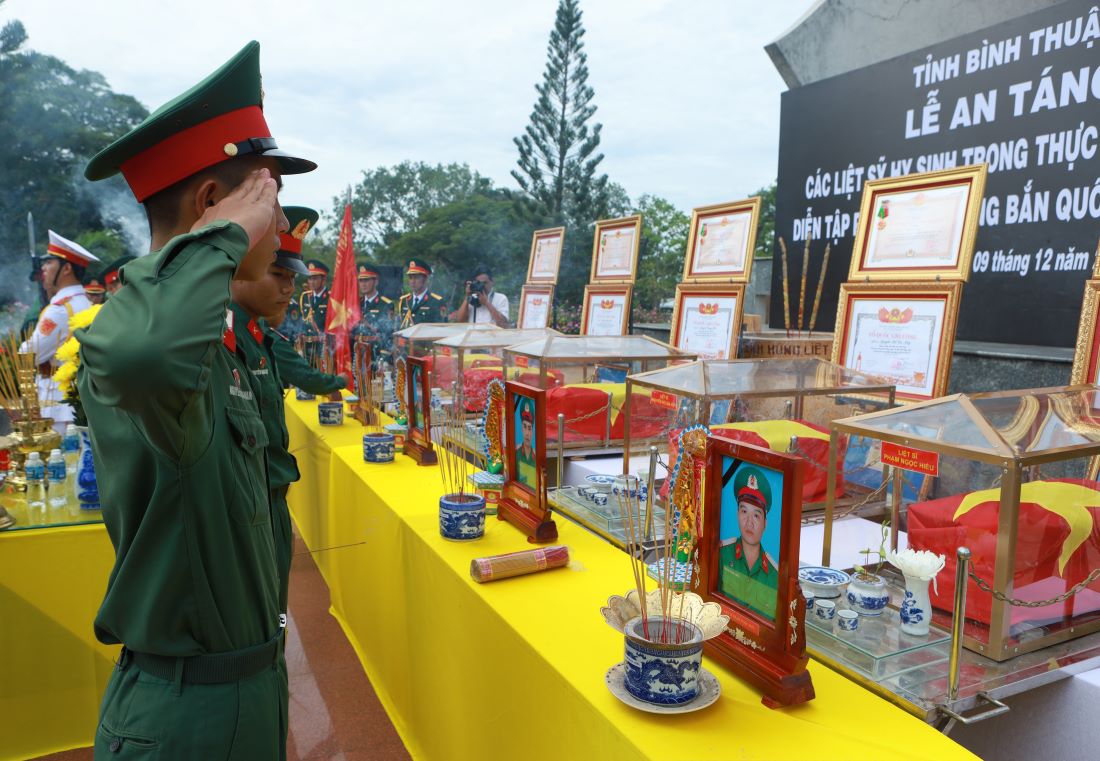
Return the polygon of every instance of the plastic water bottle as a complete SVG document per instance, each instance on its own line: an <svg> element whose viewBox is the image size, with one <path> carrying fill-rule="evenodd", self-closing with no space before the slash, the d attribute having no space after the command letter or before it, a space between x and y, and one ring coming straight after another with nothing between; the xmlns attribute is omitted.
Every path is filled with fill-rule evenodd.
<svg viewBox="0 0 1100 761"><path fill-rule="evenodd" d="M80 436L75 424L68 424L62 441L61 450L65 462L68 499L72 505L77 503L77 472L82 444Z"/></svg>
<svg viewBox="0 0 1100 761"><path fill-rule="evenodd" d="M51 510L64 510L68 505L68 489L66 463L59 449L53 449L46 465L46 472L48 487L48 497Z"/></svg>
<svg viewBox="0 0 1100 761"><path fill-rule="evenodd" d="M26 496L28 507L32 512L36 510L45 511L46 505L45 465L38 452L31 452L27 457L24 467L27 491Z"/></svg>

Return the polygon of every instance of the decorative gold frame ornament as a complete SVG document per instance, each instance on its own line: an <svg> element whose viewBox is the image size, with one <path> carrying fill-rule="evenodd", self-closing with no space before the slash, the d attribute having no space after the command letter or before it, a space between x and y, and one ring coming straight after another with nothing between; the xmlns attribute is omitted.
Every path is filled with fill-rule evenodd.
<svg viewBox="0 0 1100 761"><path fill-rule="evenodd" d="M682 278L684 282L704 282L713 281L747 283L750 279L758 225L761 211L762 201L758 195L744 200L693 208ZM732 215L747 213L751 214L746 237L746 248L743 254L744 258L742 267L716 272L697 273L697 242L700 237L697 232L702 224L712 219Z"/></svg>
<svg viewBox="0 0 1100 761"><path fill-rule="evenodd" d="M1075 349L1074 358L1069 381L1070 385L1091 384L1096 377L1100 360L1100 345L1098 345L1098 306L1100 306L1100 279L1086 280Z"/></svg>
<svg viewBox="0 0 1100 761"><path fill-rule="evenodd" d="M849 306L854 299L882 298L897 301L945 301L944 319L935 361L935 375L930 396L897 390L896 398L914 401L923 401L943 396L947 391L962 288L962 282L929 283L925 282L888 282L852 283L841 284L831 362L858 370L845 355L852 311Z"/></svg>
<svg viewBox="0 0 1100 761"><path fill-rule="evenodd" d="M626 217L608 220L601 220L596 222L593 245L590 275L590 283L594 284L603 283L628 283L633 284L636 279L637 273L639 248L640 244L642 219L639 214ZM600 243L603 233L630 229L634 235L630 257L630 271L628 275L616 274L601 274L602 264L602 257Z"/></svg>
<svg viewBox="0 0 1100 761"><path fill-rule="evenodd" d="M633 285L624 283L615 285L589 285L585 287L580 330L580 335L589 335L588 331L590 312L590 304L593 299L603 296L608 297L625 297L624 309L622 315L619 336L627 335L631 314Z"/></svg>
<svg viewBox="0 0 1100 761"><path fill-rule="evenodd" d="M516 324L516 329L533 329L549 327L553 319L553 305L555 286L551 284L529 283L522 286L520 304ZM549 300L546 324L535 326L524 326L527 301L529 295L534 296L543 295Z"/></svg>
<svg viewBox="0 0 1100 761"><path fill-rule="evenodd" d="M674 309L671 326L670 343L677 348L681 348L680 343L681 321L684 314L684 304L688 297L712 296L716 299L736 299L733 321L731 325L731 331L724 356L711 357L700 354L700 359L714 359L727 360L736 358L744 307L745 284L679 283L676 288Z"/></svg>
<svg viewBox="0 0 1100 761"><path fill-rule="evenodd" d="M870 181L864 184L860 208L860 214L852 251L849 281L875 280L880 281L943 280L968 281L982 202L988 165L982 164L945 170ZM876 208L884 196L921 191L931 192L961 186L969 186L961 233L954 263L950 266L905 266L868 268L865 264L872 225L883 225L889 216L880 218Z"/></svg>
<svg viewBox="0 0 1100 761"><path fill-rule="evenodd" d="M561 258L564 248L565 227L558 227L533 231L526 281L527 285L537 283L555 285L560 271ZM551 239L557 236L560 240L558 254L553 276L548 276L535 273L534 268L536 251L540 240Z"/></svg>

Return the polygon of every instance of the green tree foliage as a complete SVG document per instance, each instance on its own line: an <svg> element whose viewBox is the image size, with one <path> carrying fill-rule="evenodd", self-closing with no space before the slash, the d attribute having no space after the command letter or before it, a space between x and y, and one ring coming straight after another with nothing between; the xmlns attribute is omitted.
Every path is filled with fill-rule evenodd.
<svg viewBox="0 0 1100 761"><path fill-rule="evenodd" d="M690 223L690 216L677 208L669 201L663 198L646 194L638 199L634 212L642 215L642 235L638 273L634 291L634 308L642 310L656 310L662 301L673 297L676 285L681 279Z"/></svg>
<svg viewBox="0 0 1100 761"><path fill-rule="evenodd" d="M582 16L578 0L560 0L548 45L547 62L542 81L535 86L537 96L530 119L523 135L514 139L519 153L516 170L510 172L537 213L546 216L552 224L564 224L568 229L561 263L559 295L571 301L580 299L590 258L592 225L595 220L609 216L612 189L606 174L596 173L604 154L598 153L602 124L588 125L596 111L593 88L588 85L587 55L584 51Z"/></svg>
<svg viewBox="0 0 1100 761"><path fill-rule="evenodd" d="M45 251L47 226L74 240L90 230L122 230L121 221L87 188L81 173L87 158L141 121L148 112L135 98L113 92L101 74L86 70L75 70L56 58L26 49L27 34L19 20L9 20L0 30L0 161L4 180L0 188L0 218L6 221L0 228L0 282L23 289L29 267L26 226L22 223L28 211L34 213L39 252ZM0 285L0 302L16 293ZM117 190L126 188L118 179L113 185ZM132 210L137 210L136 203L130 199Z"/></svg>
<svg viewBox="0 0 1100 761"><path fill-rule="evenodd" d="M421 216L430 210L466 198L476 193L492 191L492 182L464 164L453 163L431 165L421 162L406 161L391 167L381 167L363 172L363 178L352 188L353 237L357 256L371 256L375 251L390 245L401 235L417 229ZM347 199L342 195L333 199L332 217L334 224L329 227L329 235L334 243L338 234Z"/></svg>
<svg viewBox="0 0 1100 761"><path fill-rule="evenodd" d="M122 236L117 231L109 229L98 229L84 232L74 238L76 242L87 249L100 259L101 263L90 268L88 274L96 274L117 258L130 253Z"/></svg>
<svg viewBox="0 0 1100 761"><path fill-rule="evenodd" d="M772 258L774 249L775 207L776 182L769 185L758 190L751 195L757 195L761 197L761 212L754 249L754 258Z"/></svg>
<svg viewBox="0 0 1100 761"><path fill-rule="evenodd" d="M413 229L394 239L390 245L376 250L376 259L383 263L403 264L413 257L422 257L432 264L434 270L431 288L445 298L449 309L457 308L472 267L485 263L492 271L497 290L507 295L513 306L517 306L521 287L525 277L532 229L531 224L518 213L515 195L512 191L497 189L482 192L427 210L417 219Z"/></svg>

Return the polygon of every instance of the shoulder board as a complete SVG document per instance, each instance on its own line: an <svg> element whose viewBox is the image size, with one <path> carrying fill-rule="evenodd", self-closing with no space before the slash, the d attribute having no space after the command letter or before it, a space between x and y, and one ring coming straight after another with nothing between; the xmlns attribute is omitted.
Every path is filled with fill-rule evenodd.
<svg viewBox="0 0 1100 761"><path fill-rule="evenodd" d="M433 292L429 295L434 299L441 301L443 300L441 296Z"/></svg>
<svg viewBox="0 0 1100 761"><path fill-rule="evenodd" d="M387 297L383 296L381 296L381 300L382 302L387 304L392 303L392 300Z"/></svg>
<svg viewBox="0 0 1100 761"><path fill-rule="evenodd" d="M56 306L60 306L65 304L72 300L74 296L68 296L51 303Z"/></svg>
<svg viewBox="0 0 1100 761"><path fill-rule="evenodd" d="M405 293L407 294L402 294L399 298L399 302L409 299L410 295L411 294Z"/></svg>

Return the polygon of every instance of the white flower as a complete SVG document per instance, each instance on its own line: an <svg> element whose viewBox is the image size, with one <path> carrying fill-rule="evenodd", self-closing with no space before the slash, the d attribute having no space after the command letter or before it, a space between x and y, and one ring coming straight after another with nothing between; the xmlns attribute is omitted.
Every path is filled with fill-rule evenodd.
<svg viewBox="0 0 1100 761"><path fill-rule="evenodd" d="M935 578L945 565L945 556L925 550L915 550L907 548L899 552L890 551L887 555L887 560L896 567L907 577L917 580L927 581L932 580L935 587Z"/></svg>

